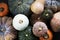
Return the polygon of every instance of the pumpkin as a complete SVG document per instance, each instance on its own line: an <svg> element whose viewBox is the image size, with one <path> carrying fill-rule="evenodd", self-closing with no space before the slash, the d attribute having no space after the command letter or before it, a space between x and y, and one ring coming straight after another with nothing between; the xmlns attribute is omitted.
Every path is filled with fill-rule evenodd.
<svg viewBox="0 0 60 40"><path fill-rule="evenodd" d="M35 1L33 0L8 0L9 7L10 11L14 16L21 13L22 14L24 14L28 16L29 15L30 15L29 11L30 13L30 5Z"/></svg>
<svg viewBox="0 0 60 40"><path fill-rule="evenodd" d="M44 4L39 1L36 0L36 1L32 3L31 7L31 11L36 14L41 14L43 12L44 8Z"/></svg>
<svg viewBox="0 0 60 40"><path fill-rule="evenodd" d="M28 26L25 30L21 31L18 32L18 40L38 40L38 38L37 37L33 35L32 30L32 26Z"/></svg>
<svg viewBox="0 0 60 40"><path fill-rule="evenodd" d="M60 11L60 1L56 0L46 0L45 5L45 7L52 9L54 12Z"/></svg>
<svg viewBox="0 0 60 40"><path fill-rule="evenodd" d="M40 15L34 14L32 14L30 18L31 25L33 25L38 21L43 21L40 19Z"/></svg>
<svg viewBox="0 0 60 40"><path fill-rule="evenodd" d="M37 22L33 25L33 29L31 30L33 30L33 34L38 37L42 36L43 35L47 32L48 29L46 24L43 22Z"/></svg>
<svg viewBox="0 0 60 40"><path fill-rule="evenodd" d="M52 40L53 36L51 31L49 30L48 29L47 33L40 37L38 38L41 40Z"/></svg>
<svg viewBox="0 0 60 40"><path fill-rule="evenodd" d="M43 13L42 13L40 17L42 18L40 19L44 19L42 20L47 21L51 20L51 19L53 16L53 11L50 9L46 8Z"/></svg>
<svg viewBox="0 0 60 40"><path fill-rule="evenodd" d="M20 31L25 29L29 24L29 20L28 17L22 14L17 14L13 19L13 26L16 30L20 30ZM17 24L17 25L16 26L16 24Z"/></svg>
<svg viewBox="0 0 60 40"><path fill-rule="evenodd" d="M7 15L8 11L8 7L6 3L0 3L0 16L3 16Z"/></svg>
<svg viewBox="0 0 60 40"><path fill-rule="evenodd" d="M50 23L52 28L54 32L60 32L60 12L58 12L54 14L53 18L52 18Z"/></svg>
<svg viewBox="0 0 60 40"><path fill-rule="evenodd" d="M3 16L5 17L0 17L0 40L15 40L16 36L16 30L13 28L12 23L12 18L11 17Z"/></svg>

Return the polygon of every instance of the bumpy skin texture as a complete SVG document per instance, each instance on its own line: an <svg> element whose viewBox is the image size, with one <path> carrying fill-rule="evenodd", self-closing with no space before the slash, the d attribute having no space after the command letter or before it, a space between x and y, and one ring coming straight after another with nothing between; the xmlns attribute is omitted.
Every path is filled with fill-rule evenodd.
<svg viewBox="0 0 60 40"><path fill-rule="evenodd" d="M56 12L58 13L55 13L51 21L51 26L54 32L60 32L60 12Z"/></svg>
<svg viewBox="0 0 60 40"><path fill-rule="evenodd" d="M60 11L60 1L58 0L46 0L45 6L52 9L54 12L59 11Z"/></svg>
<svg viewBox="0 0 60 40"><path fill-rule="evenodd" d="M12 14L15 15L21 13L26 15L29 14L30 8L30 6L34 0L8 0L9 8Z"/></svg>
<svg viewBox="0 0 60 40"><path fill-rule="evenodd" d="M37 22L33 25L33 29L31 30L33 30L33 34L38 37L42 36L43 35L47 32L48 29L45 23L41 22Z"/></svg>
<svg viewBox="0 0 60 40"><path fill-rule="evenodd" d="M38 38L33 35L32 31L32 27L30 26L28 26L25 30L21 31L19 31L18 35L18 39L21 40L38 40Z"/></svg>
<svg viewBox="0 0 60 40"><path fill-rule="evenodd" d="M48 35L46 35L43 37L43 36L38 39L43 40L52 40L53 36L52 32L49 30L48 30L46 34ZM45 37L46 37L48 38L43 38Z"/></svg>
<svg viewBox="0 0 60 40"><path fill-rule="evenodd" d="M12 18L10 17L3 16L5 17L0 17L0 40L14 40L16 37L16 30L13 28L12 23Z"/></svg>

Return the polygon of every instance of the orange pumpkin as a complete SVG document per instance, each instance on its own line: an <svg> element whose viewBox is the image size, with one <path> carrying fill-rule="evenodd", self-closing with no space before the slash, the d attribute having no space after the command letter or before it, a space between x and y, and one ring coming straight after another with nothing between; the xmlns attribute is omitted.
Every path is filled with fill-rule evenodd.
<svg viewBox="0 0 60 40"><path fill-rule="evenodd" d="M8 11L8 7L6 3L0 3L0 16L3 16L7 15Z"/></svg>
<svg viewBox="0 0 60 40"><path fill-rule="evenodd" d="M40 37L39 40L52 40L53 36L51 31L49 29L46 34Z"/></svg>

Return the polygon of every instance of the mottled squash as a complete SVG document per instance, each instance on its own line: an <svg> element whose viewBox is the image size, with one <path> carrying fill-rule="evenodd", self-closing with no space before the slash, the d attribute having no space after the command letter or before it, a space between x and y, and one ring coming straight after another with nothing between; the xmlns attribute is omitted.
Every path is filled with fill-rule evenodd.
<svg viewBox="0 0 60 40"><path fill-rule="evenodd" d="M16 30L13 28L12 23L12 18L10 17L3 16L5 17L0 17L0 40L15 40L16 36Z"/></svg>

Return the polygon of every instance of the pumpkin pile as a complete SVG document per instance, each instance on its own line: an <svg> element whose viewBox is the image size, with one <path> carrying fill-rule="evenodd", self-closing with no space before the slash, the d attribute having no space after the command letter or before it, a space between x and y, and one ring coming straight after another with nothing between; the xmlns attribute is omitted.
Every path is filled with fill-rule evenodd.
<svg viewBox="0 0 60 40"><path fill-rule="evenodd" d="M54 35L53 32L60 32L60 1L52 0L8 0L8 4L3 2L0 2L0 40L53 40Z"/></svg>

